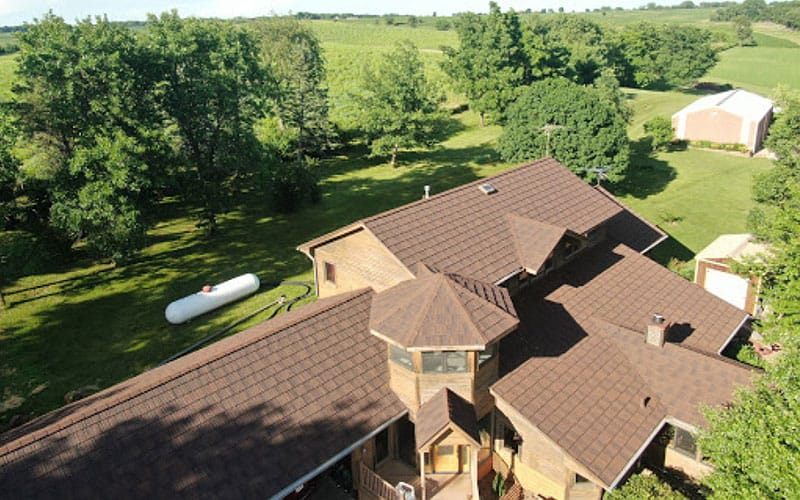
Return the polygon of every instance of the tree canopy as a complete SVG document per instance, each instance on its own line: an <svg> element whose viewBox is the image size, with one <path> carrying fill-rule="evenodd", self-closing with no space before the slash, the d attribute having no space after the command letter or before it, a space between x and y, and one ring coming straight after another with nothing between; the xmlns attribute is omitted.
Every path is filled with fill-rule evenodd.
<svg viewBox="0 0 800 500"><path fill-rule="evenodd" d="M627 63L622 81L623 85L648 88L656 88L680 85L702 76L717 62L717 55L711 44L711 32L701 28L671 24L659 25L647 22L642 22L624 28L620 34L620 48Z"/></svg>
<svg viewBox="0 0 800 500"><path fill-rule="evenodd" d="M437 107L444 97L433 88L425 77L423 65L419 57L417 48L409 41L398 43L395 49L381 58L375 66L366 68L362 85L364 92L359 98L362 115L363 130L369 142L373 155L382 155L391 154L391 164L395 165L399 149L418 146L430 146L436 141L435 128L441 116Z"/></svg>
<svg viewBox="0 0 800 500"><path fill-rule="evenodd" d="M466 13L457 18L455 27L459 38L459 49L446 48L445 52L447 57L444 67L446 71L453 79L458 90L465 93L472 109L479 113L482 123L485 116L489 115L494 119L499 119L508 104L516 98L518 86L525 84L526 58L519 18L514 11L502 12L496 3L491 2L489 15Z"/></svg>
<svg viewBox="0 0 800 500"><path fill-rule="evenodd" d="M619 180L624 174L629 164L629 150L625 118L616 106L607 100L597 88L579 85L563 78L554 78L537 82L526 88L520 97L509 107L506 117L506 126L499 140L498 149L504 160L511 162L521 162L549 155L561 162L577 173L593 181L597 175L586 170L593 167L608 168L607 176L611 181Z"/></svg>
<svg viewBox="0 0 800 500"><path fill-rule="evenodd" d="M15 89L18 105L18 122L27 139L25 168L31 176L45 179L43 196L38 206L41 217L75 240L83 238L103 254L120 257L140 248L156 197L155 192L162 174L168 149L158 113L153 111L155 83L137 69L144 63L131 31L102 18L86 19L73 26L48 13L43 19L29 26L28 30L19 34L18 83Z"/></svg>

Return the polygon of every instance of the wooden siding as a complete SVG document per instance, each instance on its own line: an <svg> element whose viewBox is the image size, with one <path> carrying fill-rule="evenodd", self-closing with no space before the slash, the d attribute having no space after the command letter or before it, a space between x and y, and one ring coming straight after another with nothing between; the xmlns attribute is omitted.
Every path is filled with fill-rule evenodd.
<svg viewBox="0 0 800 500"><path fill-rule="evenodd" d="M420 406L419 395L417 387L417 374L406 369L391 360L389 362L389 381L391 389L396 393L398 397L409 410L410 414L410 420L416 421L416 414Z"/></svg>
<svg viewBox="0 0 800 500"><path fill-rule="evenodd" d="M680 470L689 476L695 479L701 479L710 473L712 469L711 467L670 447L667 447L664 455L664 466Z"/></svg>
<svg viewBox="0 0 800 500"><path fill-rule="evenodd" d="M417 377L420 404L424 404L441 389L446 387L474 405L473 386L474 388L474 374L470 372L464 373L432 374L419 373Z"/></svg>
<svg viewBox="0 0 800 500"><path fill-rule="evenodd" d="M318 288L318 294L320 298L367 287L371 287L378 292L414 277L389 251L383 244L369 232L364 229L317 247L314 252L315 276ZM336 283L327 281L324 274L325 262L336 265Z"/></svg>
<svg viewBox="0 0 800 500"><path fill-rule="evenodd" d="M477 417L479 420L491 411L494 406L494 398L489 392L489 387L498 380L499 360L499 353L482 366L478 368L475 383L475 392L474 401Z"/></svg>
<svg viewBox="0 0 800 500"><path fill-rule="evenodd" d="M503 448L503 436L495 436L495 447L499 456L508 462L513 460L512 471L525 489L544 496L558 499L579 498L583 499L598 498L602 488L597 486L582 485L575 487L574 478L576 472L599 484L597 478L589 470L577 463L543 433L502 400L496 399L496 407L503 414L497 414L495 418L502 422L505 417L521 437L522 441L518 456L512 457ZM577 493L579 497L573 497L572 493ZM574 491L577 487L581 491Z"/></svg>

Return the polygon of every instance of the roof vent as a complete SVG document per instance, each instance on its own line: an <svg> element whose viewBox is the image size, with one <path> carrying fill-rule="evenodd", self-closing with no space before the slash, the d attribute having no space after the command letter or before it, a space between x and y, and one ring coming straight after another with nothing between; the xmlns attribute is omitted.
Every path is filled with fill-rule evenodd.
<svg viewBox="0 0 800 500"><path fill-rule="evenodd" d="M479 189L485 194L492 194L498 191L497 190L491 183L484 183L480 185L479 184Z"/></svg>

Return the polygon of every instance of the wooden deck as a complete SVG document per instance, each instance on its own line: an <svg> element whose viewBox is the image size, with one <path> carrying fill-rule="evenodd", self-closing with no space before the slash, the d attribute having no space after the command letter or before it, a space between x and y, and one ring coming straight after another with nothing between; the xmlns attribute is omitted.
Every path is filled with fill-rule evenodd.
<svg viewBox="0 0 800 500"><path fill-rule="evenodd" d="M427 500L463 500L472 498L472 491L470 473L462 474L426 474ZM417 500L423 499L420 478L414 468L398 460L387 460L376 468L377 473L387 484L394 485L401 481L413 485ZM371 494L369 498L380 498Z"/></svg>

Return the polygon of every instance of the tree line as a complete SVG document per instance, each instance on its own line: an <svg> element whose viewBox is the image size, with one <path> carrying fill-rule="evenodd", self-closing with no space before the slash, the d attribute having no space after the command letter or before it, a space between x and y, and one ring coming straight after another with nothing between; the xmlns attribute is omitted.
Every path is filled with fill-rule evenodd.
<svg viewBox="0 0 800 500"><path fill-rule="evenodd" d="M766 21L777 23L793 29L800 29L800 1L794 0L792 1L774 2L767 4L766 0L745 0L741 3L732 3L717 10L711 18L712 21L734 21L738 19L746 19L753 22Z"/></svg>

